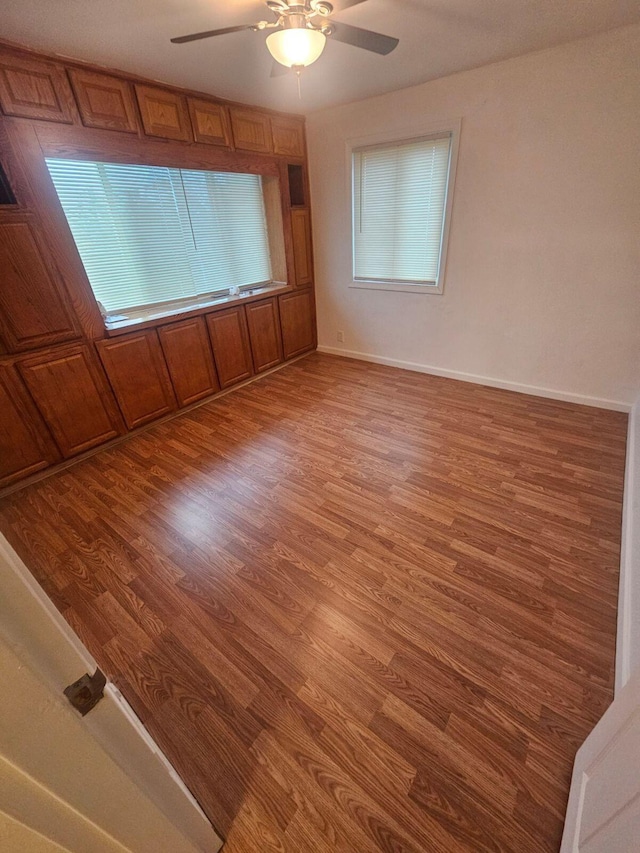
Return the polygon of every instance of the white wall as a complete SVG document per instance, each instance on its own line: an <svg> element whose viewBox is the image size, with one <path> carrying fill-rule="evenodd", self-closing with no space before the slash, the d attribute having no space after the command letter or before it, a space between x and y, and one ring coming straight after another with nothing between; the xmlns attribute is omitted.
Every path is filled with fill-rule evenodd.
<svg viewBox="0 0 640 853"><path fill-rule="evenodd" d="M438 372L509 386L533 386L534 393L547 389L569 399L627 408L640 392L640 26L634 26L315 114L308 118L320 346ZM351 289L350 210L345 150L346 140L397 129L399 138L421 125L445 117L463 117L444 295ZM345 331L345 344L337 344L337 329Z"/></svg>
<svg viewBox="0 0 640 853"><path fill-rule="evenodd" d="M622 532L622 543L620 573L620 584L616 662L616 691L622 688L633 672L640 672L640 398L633 407L629 420Z"/></svg>

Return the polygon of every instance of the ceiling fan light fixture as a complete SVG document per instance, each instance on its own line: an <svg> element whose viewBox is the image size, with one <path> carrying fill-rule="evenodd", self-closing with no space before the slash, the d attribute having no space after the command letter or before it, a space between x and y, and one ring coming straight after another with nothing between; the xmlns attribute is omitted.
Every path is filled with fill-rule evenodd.
<svg viewBox="0 0 640 853"><path fill-rule="evenodd" d="M305 27L296 27L277 30L269 35L266 40L267 48L275 60L286 67L305 67L316 61L323 52L326 42L326 37L324 33L317 29Z"/></svg>

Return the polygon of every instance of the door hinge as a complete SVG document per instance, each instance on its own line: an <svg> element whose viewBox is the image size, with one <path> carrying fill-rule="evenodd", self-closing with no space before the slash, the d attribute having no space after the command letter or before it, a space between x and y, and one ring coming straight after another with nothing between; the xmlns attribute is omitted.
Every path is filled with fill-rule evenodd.
<svg viewBox="0 0 640 853"><path fill-rule="evenodd" d="M71 705L83 716L93 709L103 696L106 683L106 677L98 667L93 675L86 674L65 688L63 692L68 699Z"/></svg>

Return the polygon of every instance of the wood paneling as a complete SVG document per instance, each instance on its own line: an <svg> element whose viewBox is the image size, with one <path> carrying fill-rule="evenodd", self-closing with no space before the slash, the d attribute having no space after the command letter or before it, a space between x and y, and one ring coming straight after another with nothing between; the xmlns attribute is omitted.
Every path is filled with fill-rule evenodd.
<svg viewBox="0 0 640 853"><path fill-rule="evenodd" d="M291 222L296 283L297 287L311 284L313 280L313 270L309 211L305 209L296 209L291 212Z"/></svg>
<svg viewBox="0 0 640 853"><path fill-rule="evenodd" d="M0 527L87 644L99 665L121 690L226 840L224 853L551 853L558 850L574 754L612 699L627 415L320 354L311 356L245 388L5 500L0 506Z"/></svg>
<svg viewBox="0 0 640 853"><path fill-rule="evenodd" d="M283 359L282 345L278 312L277 300L275 297L246 305L246 314L254 367L256 373L266 370L280 363Z"/></svg>
<svg viewBox="0 0 640 853"><path fill-rule="evenodd" d="M82 69L72 68L69 72L83 124L88 127L137 133L138 129L137 115L131 86L126 80Z"/></svg>
<svg viewBox="0 0 640 853"><path fill-rule="evenodd" d="M45 468L60 458L44 423L13 366L8 364L0 364L0 485L5 486Z"/></svg>
<svg viewBox="0 0 640 853"><path fill-rule="evenodd" d="M197 401L216 392L219 388L204 317L196 317L159 328L159 336L179 406L184 406Z"/></svg>
<svg viewBox="0 0 640 853"><path fill-rule="evenodd" d="M144 131L147 135L169 139L190 142L192 138L188 112L184 96L171 91L155 87L136 84L135 89L143 123Z"/></svg>
<svg viewBox="0 0 640 853"><path fill-rule="evenodd" d="M63 67L55 63L5 51L0 49L0 106L6 115L68 123L72 123L77 115L72 92Z"/></svg>
<svg viewBox="0 0 640 853"><path fill-rule="evenodd" d="M59 270L64 284L64 292L68 295L74 319L83 335L90 339L104 336L104 322L102 318L45 162L36 132L44 128L56 132L61 130L77 131L83 134L103 134L110 138L127 138L128 135L95 130L88 131L84 128L47 122L7 121L4 127L7 139L6 149L10 164L16 167L12 174L28 176L23 190L18 186L23 205L34 211L48 250L47 255L55 261L51 266ZM3 142L0 128L0 144Z"/></svg>
<svg viewBox="0 0 640 853"><path fill-rule="evenodd" d="M176 409L176 403L157 333L152 331L96 342L98 351L119 404L127 426L132 429L168 413Z"/></svg>
<svg viewBox="0 0 640 853"><path fill-rule="evenodd" d="M279 297L279 305L284 355L285 359L291 358L315 347L315 321L313 299L313 294L309 289Z"/></svg>
<svg viewBox="0 0 640 853"><path fill-rule="evenodd" d="M275 154L302 158L305 156L304 133L304 122L300 120L291 118L273 116L271 119L271 125L273 137L273 149Z"/></svg>
<svg viewBox="0 0 640 853"><path fill-rule="evenodd" d="M271 153L273 149L269 116L252 110L230 107L231 122L235 147L244 150L265 153Z"/></svg>
<svg viewBox="0 0 640 853"><path fill-rule="evenodd" d="M63 456L70 457L116 437L120 433L118 419L113 409L111 397L92 354L86 345L77 345L60 349L23 360L19 364L19 369Z"/></svg>
<svg viewBox="0 0 640 853"><path fill-rule="evenodd" d="M118 134L107 131L93 130L88 134L85 128L50 124L36 125L37 136L45 156L101 160L108 162L157 165L175 168L234 171L265 175L279 175L278 164L274 157L256 153L234 151L212 145L186 145L182 143L145 137L138 138L131 134Z"/></svg>
<svg viewBox="0 0 640 853"><path fill-rule="evenodd" d="M252 358L244 307L241 306L224 310L207 315L207 322L212 344L219 381L222 388L228 387L253 375Z"/></svg>
<svg viewBox="0 0 640 853"><path fill-rule="evenodd" d="M7 216L0 218L0 332L9 351L20 351L79 337L64 295L62 283L32 216L21 214Z"/></svg>
<svg viewBox="0 0 640 853"><path fill-rule="evenodd" d="M196 142L211 144L229 148L231 144L231 129L227 109L224 105L189 97L188 104L194 135Z"/></svg>

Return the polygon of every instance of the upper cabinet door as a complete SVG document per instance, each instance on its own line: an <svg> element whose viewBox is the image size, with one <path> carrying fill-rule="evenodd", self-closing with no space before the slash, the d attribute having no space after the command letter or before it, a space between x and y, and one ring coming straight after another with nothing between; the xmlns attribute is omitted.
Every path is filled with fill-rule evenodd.
<svg viewBox="0 0 640 853"><path fill-rule="evenodd" d="M243 305L213 313L207 315L207 321L215 358L220 384L223 389L254 375L247 325Z"/></svg>
<svg viewBox="0 0 640 853"><path fill-rule="evenodd" d="M22 351L79 337L66 300L62 283L32 217L26 214L15 214L10 218L0 219L0 333L9 351Z"/></svg>
<svg viewBox="0 0 640 853"><path fill-rule="evenodd" d="M6 115L48 120L65 123L74 123L77 114L72 92L63 67L52 62L2 52L0 56L0 105Z"/></svg>
<svg viewBox="0 0 640 853"><path fill-rule="evenodd" d="M219 388L204 317L196 317L159 328L159 336L179 406L185 406L217 392Z"/></svg>
<svg viewBox="0 0 640 853"><path fill-rule="evenodd" d="M88 70L75 68L68 70L76 97L82 121L85 126L94 128L115 130L137 134L138 124L132 90L130 84L124 80Z"/></svg>
<svg viewBox="0 0 640 853"><path fill-rule="evenodd" d="M275 297L248 304L246 310L248 327L255 371L259 373L280 363L283 359L278 312L277 301Z"/></svg>
<svg viewBox="0 0 640 853"><path fill-rule="evenodd" d="M156 332L152 331L99 341L96 344L102 361L128 427L132 429L175 410L176 403L162 352Z"/></svg>
<svg viewBox="0 0 640 853"><path fill-rule="evenodd" d="M311 235L309 211L305 209L291 211L291 219L296 285L301 286L311 284L313 279Z"/></svg>
<svg viewBox="0 0 640 853"><path fill-rule="evenodd" d="M196 142L211 144L231 148L231 131L227 109L224 105L190 97L188 97L188 105L194 134Z"/></svg>
<svg viewBox="0 0 640 853"><path fill-rule="evenodd" d="M304 133L304 123L300 120L282 117L271 117L271 123L273 138L274 153L280 155L301 158L305 156Z"/></svg>
<svg viewBox="0 0 640 853"><path fill-rule="evenodd" d="M19 364L19 369L63 456L70 457L116 437L120 432L120 426L111 395L93 355L86 345L76 345L26 359Z"/></svg>
<svg viewBox="0 0 640 853"><path fill-rule="evenodd" d="M273 149L269 116L253 110L230 107L231 122L235 147L239 149L263 153L271 153Z"/></svg>
<svg viewBox="0 0 640 853"><path fill-rule="evenodd" d="M59 459L59 455L41 418L13 366L6 364L0 364L0 486L5 486L16 480L26 477L46 467Z"/></svg>
<svg viewBox="0 0 640 853"><path fill-rule="evenodd" d="M147 135L181 141L192 142L192 137L188 112L185 98L180 94L163 89L140 84L136 84L135 89L143 123L144 131Z"/></svg>

